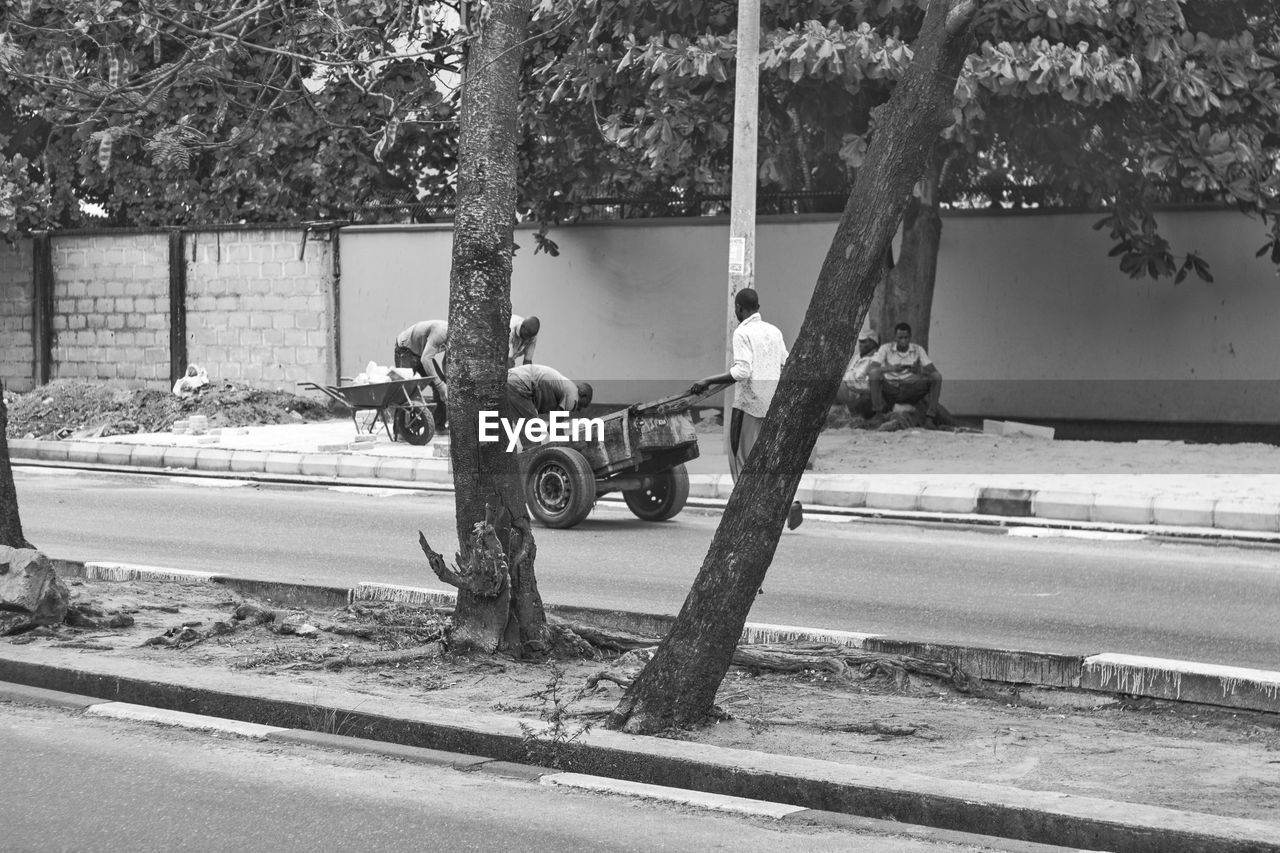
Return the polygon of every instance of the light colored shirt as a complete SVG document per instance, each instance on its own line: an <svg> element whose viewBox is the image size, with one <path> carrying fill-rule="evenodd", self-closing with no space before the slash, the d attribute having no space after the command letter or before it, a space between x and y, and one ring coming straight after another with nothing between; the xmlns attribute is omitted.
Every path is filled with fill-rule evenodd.
<svg viewBox="0 0 1280 853"><path fill-rule="evenodd" d="M419 322L401 332L396 339L396 346L404 347L418 355L421 360L425 361L447 348L448 322L441 320L430 320Z"/></svg>
<svg viewBox="0 0 1280 853"><path fill-rule="evenodd" d="M544 415L554 411L563 411L570 412L576 409L579 399L576 384L556 370L545 365L528 364L517 366L508 370L507 386L510 392L531 401L538 413Z"/></svg>
<svg viewBox="0 0 1280 853"><path fill-rule="evenodd" d="M847 366L843 379L844 384L853 391L865 393L869 391L869 371L871 366L875 361L876 352L865 356L855 356Z"/></svg>
<svg viewBox="0 0 1280 853"><path fill-rule="evenodd" d="M914 343L909 343L905 352L898 351L896 342L890 342L882 345L874 356L875 361L886 368L884 374L885 378L892 380L900 380L905 379L914 374L913 366L917 365L922 369L933 364L924 348Z"/></svg>
<svg viewBox="0 0 1280 853"><path fill-rule="evenodd" d="M781 332L777 327L764 321L757 312L744 319L734 331L732 338L733 360L729 373L737 383L734 407L761 419L766 415L788 354Z"/></svg>
<svg viewBox="0 0 1280 853"><path fill-rule="evenodd" d="M510 323L508 363L513 366L517 359L532 360L532 356L536 346L537 334L526 341L520 337L520 327L526 318L513 314Z"/></svg>

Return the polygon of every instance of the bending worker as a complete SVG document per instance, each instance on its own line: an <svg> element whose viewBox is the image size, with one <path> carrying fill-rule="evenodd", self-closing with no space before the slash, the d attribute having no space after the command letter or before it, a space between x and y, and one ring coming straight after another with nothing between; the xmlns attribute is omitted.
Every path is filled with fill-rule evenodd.
<svg viewBox="0 0 1280 853"><path fill-rule="evenodd" d="M507 388L507 398L519 418L544 417L556 411L571 412L585 409L592 401L593 389L589 383L572 381L556 370L545 365L526 364L508 369Z"/></svg>
<svg viewBox="0 0 1280 853"><path fill-rule="evenodd" d="M513 314L510 320L507 368L511 368L521 364L527 365L533 363L533 353L536 347L537 337L540 330L540 320L534 316L526 318Z"/></svg>
<svg viewBox="0 0 1280 853"><path fill-rule="evenodd" d="M436 430L440 431L445 428L447 417L447 386L445 380L444 367L435 363L434 356L447 352L448 326L445 320L427 320L418 322L399 333L396 340L393 361L395 367L412 369L415 375L428 378L433 391L435 400L433 414Z"/></svg>

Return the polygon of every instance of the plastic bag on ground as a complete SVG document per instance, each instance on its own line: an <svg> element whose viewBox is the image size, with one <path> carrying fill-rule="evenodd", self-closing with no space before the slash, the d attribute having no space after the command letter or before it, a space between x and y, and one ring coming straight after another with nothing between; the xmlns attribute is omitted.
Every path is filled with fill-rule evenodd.
<svg viewBox="0 0 1280 853"><path fill-rule="evenodd" d="M206 368L193 364L187 368L186 374L175 383L172 393L181 398L189 397L197 390L209 384Z"/></svg>

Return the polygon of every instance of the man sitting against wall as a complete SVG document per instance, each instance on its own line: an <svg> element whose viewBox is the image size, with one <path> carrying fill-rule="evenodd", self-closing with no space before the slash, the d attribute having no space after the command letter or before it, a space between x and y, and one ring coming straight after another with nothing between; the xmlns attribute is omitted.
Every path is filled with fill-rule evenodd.
<svg viewBox="0 0 1280 853"><path fill-rule="evenodd" d="M870 390L870 371L879 347L879 337L872 326L864 326L857 343L857 352L846 367L845 373L837 390L836 401L846 407L852 417L869 420L875 415Z"/></svg>
<svg viewBox="0 0 1280 853"><path fill-rule="evenodd" d="M882 345L875 355L868 374L868 381L872 411L876 413L894 411L896 416L900 407L924 408L923 417L924 426L932 428L938 424L940 413L939 400L942 382L942 376L924 348L911 341L912 329L908 323L900 322L895 327L894 342ZM893 417L879 428L900 428L917 424L907 422L911 413L905 410L903 418Z"/></svg>

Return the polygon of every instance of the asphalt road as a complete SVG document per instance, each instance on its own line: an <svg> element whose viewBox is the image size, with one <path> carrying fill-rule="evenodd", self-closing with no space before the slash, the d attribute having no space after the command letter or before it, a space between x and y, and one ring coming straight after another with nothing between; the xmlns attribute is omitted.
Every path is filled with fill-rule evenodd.
<svg viewBox="0 0 1280 853"><path fill-rule="evenodd" d="M917 853L986 849L772 822L627 798L544 787L531 783L365 755L86 717L66 711L0 704L0 804L1 848L7 851L317 851L581 851L839 851L855 849L876 853Z"/></svg>
<svg viewBox="0 0 1280 853"><path fill-rule="evenodd" d="M750 619L759 622L881 633L898 638L1075 654L1107 651L1266 669L1280 669L1280 550L1269 548L1140 541L1099 541L1011 536L1002 530L859 521L825 522L814 519L785 534ZM416 541L421 529L437 551L451 556L456 548L450 494L387 490L261 487L237 481L73 473L19 466L14 473L27 537L51 556L217 571L243 577L346 586L365 580L445 589L431 574ZM545 601L657 613L677 612L703 558L719 517L715 512L687 510L671 522L650 525L603 503L583 525L565 532L537 528L539 586Z"/></svg>

